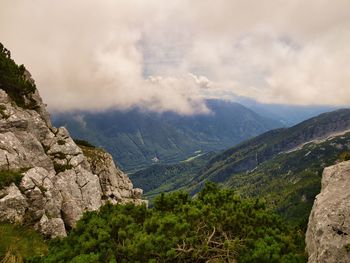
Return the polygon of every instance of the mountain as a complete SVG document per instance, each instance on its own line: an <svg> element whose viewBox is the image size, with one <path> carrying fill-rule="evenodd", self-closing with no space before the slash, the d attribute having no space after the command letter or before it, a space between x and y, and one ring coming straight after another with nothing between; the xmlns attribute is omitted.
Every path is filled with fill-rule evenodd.
<svg viewBox="0 0 350 263"><path fill-rule="evenodd" d="M331 112L322 114L318 116L305 121L290 128L285 128L272 130L227 150L211 159L201 173L195 180L199 182L210 179L215 182L225 182L232 174L249 171L254 169L264 162L271 159L278 154L284 152L292 150L314 140L322 139L339 132L343 132L350 129L350 109L342 109Z"/></svg>
<svg viewBox="0 0 350 263"><path fill-rule="evenodd" d="M103 150L81 142L75 143L66 129L62 127L58 128L52 126L49 115L36 87L34 80L30 77L30 73L22 66L17 66L10 56L9 52L0 43L0 207L0 236L9 229L8 223L15 223L33 227L44 235L49 237L66 236L68 230L74 227L85 211L98 210L104 203L130 203L141 204L142 190L134 188L126 174L116 167L111 156Z"/></svg>
<svg viewBox="0 0 350 263"><path fill-rule="evenodd" d="M341 109L333 112L322 114L292 127L270 131L240 144L214 156L201 167L196 167L195 173L184 166L178 169L178 173L160 185L146 190L145 195L151 199L153 193L157 193L163 190L170 191L177 190L169 187L169 182L176 182L185 175L187 176L186 186L182 185L178 188L189 191L193 194L197 193L204 183L209 180L220 183L226 187L236 189L242 196L265 198L272 207L285 217L296 223L305 225L315 196L320 190L321 175L324 167L332 165L338 161L349 158L350 154L350 109ZM153 173L150 177L150 170L146 169L136 174L144 176L142 180L151 185L153 178L157 178L157 174ZM135 183L139 186L143 186L139 177L134 177ZM158 177L165 173L159 172Z"/></svg>
<svg viewBox="0 0 350 263"><path fill-rule="evenodd" d="M233 99L239 103L263 116L277 120L281 122L286 126L293 126L301 122L316 116L320 114L332 111L340 108L335 106L319 105L298 105L280 104L262 103L250 98L239 96L235 96Z"/></svg>
<svg viewBox="0 0 350 263"><path fill-rule="evenodd" d="M262 116L237 103L219 100L208 100L207 105L211 112L210 114L202 114L190 116L184 116L169 112L163 113L148 112L138 108L125 111L116 110L98 113L84 112L53 113L53 123L58 126L65 126L75 138L84 139L104 148L112 154L122 168L129 172L134 172L155 163L168 164L177 162L202 153L221 150L234 145L242 141L262 133L268 130L283 126L280 122Z"/></svg>
<svg viewBox="0 0 350 263"><path fill-rule="evenodd" d="M261 164L252 170L238 172L230 176L223 184L227 187L235 189L243 196L250 197L258 197L266 199L271 207L277 210L281 215L297 224L306 225L313 203L315 197L320 191L322 171L326 167L349 158L350 150L350 131L341 135L336 136L323 140L310 142L297 149L278 154L269 160Z"/></svg>

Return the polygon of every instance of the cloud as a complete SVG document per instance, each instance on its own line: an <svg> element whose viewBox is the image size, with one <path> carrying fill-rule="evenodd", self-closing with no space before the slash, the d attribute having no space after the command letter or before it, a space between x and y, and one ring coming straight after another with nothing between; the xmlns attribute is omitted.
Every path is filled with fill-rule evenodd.
<svg viewBox="0 0 350 263"><path fill-rule="evenodd" d="M3 0L0 9L0 39L11 51L16 61L25 64L31 72L44 99L52 110L102 110L110 108L125 109L136 106L155 111L173 111L183 114L206 113L205 98L226 98L233 94L251 97L264 102L304 104L350 104L350 76L348 72L350 61L350 18L348 14L350 4L349 0L312 0L308 1L296 0L220 0L216 1L202 0L185 1L137 0L77 0L73 1L63 0Z"/></svg>

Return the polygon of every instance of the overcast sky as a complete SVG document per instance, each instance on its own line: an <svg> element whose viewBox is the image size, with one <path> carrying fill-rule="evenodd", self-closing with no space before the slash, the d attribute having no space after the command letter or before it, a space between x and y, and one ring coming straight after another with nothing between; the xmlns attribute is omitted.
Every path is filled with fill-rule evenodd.
<svg viewBox="0 0 350 263"><path fill-rule="evenodd" d="M184 114L203 112L207 110L203 102L205 98L229 98L234 95L247 96L262 102L311 105L316 104L342 105L350 103L350 0L171 0L12 0L0 0L0 41L12 51L13 58L19 63L25 64L35 79L40 92L51 110L70 110L77 109L100 110L111 108L125 108L140 106L159 111L171 110Z"/></svg>

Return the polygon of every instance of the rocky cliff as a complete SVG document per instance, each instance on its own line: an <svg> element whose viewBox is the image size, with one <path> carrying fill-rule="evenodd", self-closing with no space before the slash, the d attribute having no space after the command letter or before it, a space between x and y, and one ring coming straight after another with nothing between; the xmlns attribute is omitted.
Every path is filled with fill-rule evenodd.
<svg viewBox="0 0 350 263"><path fill-rule="evenodd" d="M321 193L316 197L309 219L308 227L306 235L306 245L310 263L322 262L331 263L341 263L350 262L350 160L333 166L325 168L323 173Z"/></svg>
<svg viewBox="0 0 350 263"><path fill-rule="evenodd" d="M91 147L83 146L79 147L73 140L65 128L56 128L51 125L48 113L37 91L26 95L24 99L24 105L19 106L3 87L0 91L0 179L6 175L8 180L11 175L21 176L17 183L11 181L0 189L0 221L5 221L30 224L44 234L51 237L60 236L65 236L67 230L73 227L84 211L95 210L108 201L115 203L122 203L131 202L137 204L141 204L142 189L133 189L132 183L126 175L116 167L110 155L102 150ZM26 79L32 82L30 75L26 72ZM25 107L26 101L30 101L31 107Z"/></svg>

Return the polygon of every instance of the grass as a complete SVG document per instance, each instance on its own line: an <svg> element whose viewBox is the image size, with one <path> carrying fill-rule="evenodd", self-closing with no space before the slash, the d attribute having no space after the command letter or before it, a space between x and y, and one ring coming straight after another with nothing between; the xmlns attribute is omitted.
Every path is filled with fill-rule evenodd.
<svg viewBox="0 0 350 263"><path fill-rule="evenodd" d="M15 171L7 170L4 170L0 171L0 188L3 188L8 186L14 183L18 186L20 183L22 179L23 175L22 172L24 171Z"/></svg>
<svg viewBox="0 0 350 263"><path fill-rule="evenodd" d="M16 263L26 262L26 258L27 259L31 257L41 256L46 254L48 249L46 242L40 234L33 230L27 227L23 226L6 223L0 223L0 262L18 262Z"/></svg>

